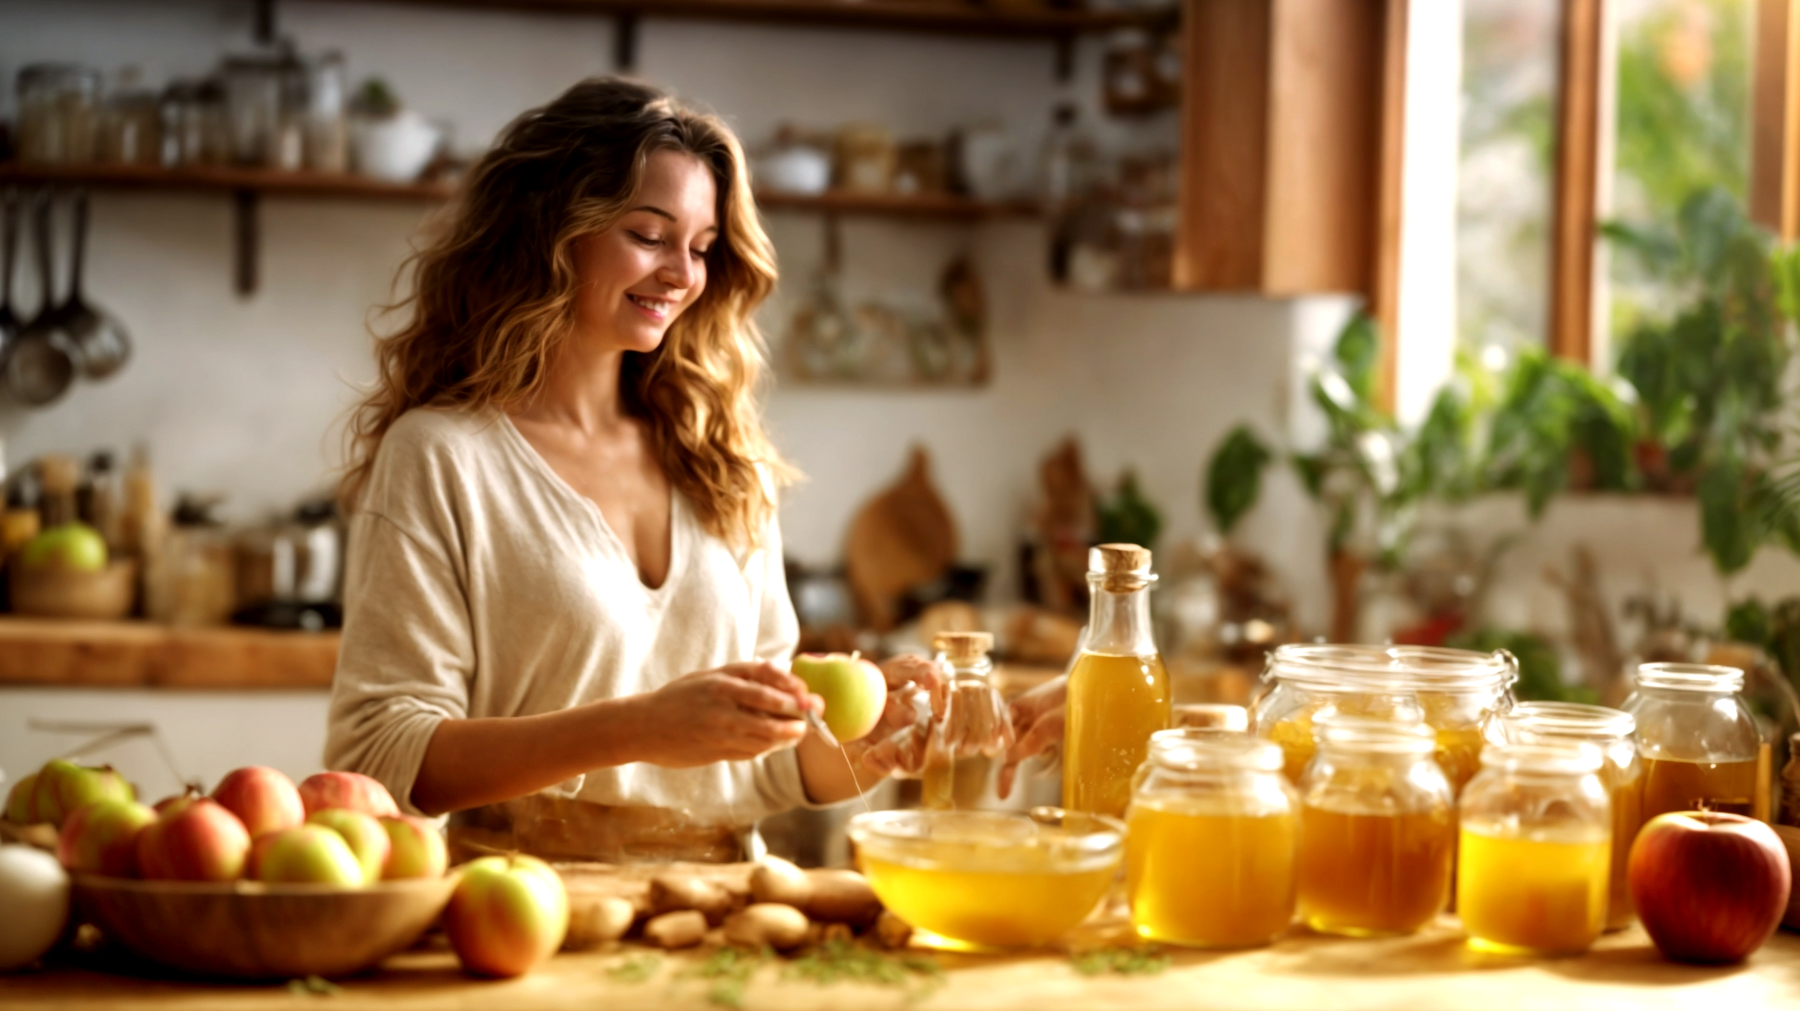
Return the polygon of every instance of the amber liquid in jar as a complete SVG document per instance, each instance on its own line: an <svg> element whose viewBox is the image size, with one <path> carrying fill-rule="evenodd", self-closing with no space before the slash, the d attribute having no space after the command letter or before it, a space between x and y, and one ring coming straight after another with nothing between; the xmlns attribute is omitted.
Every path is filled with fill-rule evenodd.
<svg viewBox="0 0 1800 1011"><path fill-rule="evenodd" d="M1577 839L1509 837L1501 827L1464 826L1461 833L1457 912L1476 947L1513 953L1560 954L1585 951L1603 931L1607 914L1612 842L1607 834Z"/></svg>
<svg viewBox="0 0 1800 1011"><path fill-rule="evenodd" d="M1759 773L1765 765L1757 760L1711 763L1645 757L1643 761L1642 792L1642 820L1646 822L1663 813L1706 809L1767 820L1767 794L1759 782Z"/></svg>
<svg viewBox="0 0 1800 1011"><path fill-rule="evenodd" d="M1303 806L1298 866L1298 906L1306 925L1321 932L1362 936L1398 935L1413 932L1431 920L1448 902L1452 862L1457 840L1453 811L1382 814L1346 813Z"/></svg>
<svg viewBox="0 0 1800 1011"><path fill-rule="evenodd" d="M1063 804L1067 809L1122 817L1130 801L1132 777L1147 756L1151 734L1168 727L1171 717L1171 700L1168 675L1159 655L1121 656L1084 651L1069 674L1066 713Z"/></svg>
<svg viewBox="0 0 1800 1011"><path fill-rule="evenodd" d="M1628 882L1628 869L1630 850L1644 821L1642 791L1642 776L1612 784L1609 793L1612 810L1612 831L1606 930L1619 930L1629 926L1635 918Z"/></svg>
<svg viewBox="0 0 1800 1011"><path fill-rule="evenodd" d="M1141 801L1133 806L1128 821L1127 879L1133 921L1140 936L1181 945L1225 948L1264 945L1285 930L1293 915L1296 882L1295 853L1300 818L1290 812L1263 814L1223 814L1187 809L1178 804L1147 804Z"/></svg>
<svg viewBox="0 0 1800 1011"><path fill-rule="evenodd" d="M999 769L1000 760L979 754L950 757L946 755L928 762L922 774L921 791L921 807L934 810L972 810L982 807L992 788Z"/></svg>

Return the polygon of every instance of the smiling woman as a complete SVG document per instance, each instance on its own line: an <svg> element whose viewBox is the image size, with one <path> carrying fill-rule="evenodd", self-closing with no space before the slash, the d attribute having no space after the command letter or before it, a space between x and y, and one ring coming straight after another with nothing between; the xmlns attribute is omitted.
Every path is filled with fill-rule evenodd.
<svg viewBox="0 0 1800 1011"><path fill-rule="evenodd" d="M774 254L757 221L739 144L723 124L641 85L598 78L517 119L477 166L445 227L415 257L405 325L375 346L380 379L352 418L353 462L343 489L353 517L344 636L334 688L327 763L378 777L411 811L452 813L452 846L521 850L559 859L737 859L757 818L796 805L842 801L871 777L860 741L848 744L849 763L797 718L823 704L785 669L798 629L785 587L773 493L789 472L767 439L752 395L764 362L751 314L775 284ZM911 705L897 696L868 742L911 722ZM930 666L914 661L885 672L894 681L932 682Z"/></svg>

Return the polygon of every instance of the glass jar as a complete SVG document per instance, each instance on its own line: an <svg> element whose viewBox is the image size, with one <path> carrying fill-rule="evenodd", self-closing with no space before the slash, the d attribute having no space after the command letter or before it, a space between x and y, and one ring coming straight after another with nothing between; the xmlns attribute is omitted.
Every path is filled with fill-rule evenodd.
<svg viewBox="0 0 1800 1011"><path fill-rule="evenodd" d="M159 94L141 86L141 73L133 66L122 72L119 87L107 100L101 120L98 142L98 160L111 164L161 166L163 159L162 118Z"/></svg>
<svg viewBox="0 0 1800 1011"><path fill-rule="evenodd" d="M289 68L286 60L278 52L227 57L222 69L230 162L255 167L276 167L282 159L283 127Z"/></svg>
<svg viewBox="0 0 1800 1011"><path fill-rule="evenodd" d="M1437 735L1437 757L1456 792L1474 776L1483 744L1501 740L1496 716L1512 708L1511 684L1516 680L1516 660L1503 649L1490 654L1436 647L1291 644L1272 651L1264 676L1265 690L1252 706L1252 721L1258 735L1279 742L1287 755L1286 771L1296 783L1311 756L1313 717L1325 706L1349 715L1405 719L1413 705Z"/></svg>
<svg viewBox="0 0 1800 1011"><path fill-rule="evenodd" d="M1315 722L1317 753L1301 782L1301 832L1297 869L1297 902L1301 918L1315 931L1353 936L1388 936L1415 932L1445 907L1449 897L1456 838L1455 802L1450 783L1436 760L1437 734L1425 724L1326 714Z"/></svg>
<svg viewBox="0 0 1800 1011"><path fill-rule="evenodd" d="M937 665L946 683L930 720L922 776L922 807L938 810L995 808L1002 806L997 789L999 772L1014 737L1005 702L991 682L993 635L977 632L947 632L932 639Z"/></svg>
<svg viewBox="0 0 1800 1011"><path fill-rule="evenodd" d="M1605 758L1599 775L1608 791L1612 818L1612 852L1610 861L1607 930L1627 928L1634 919L1627 879L1628 856L1642 822L1642 771L1635 734L1636 720L1628 713L1593 705L1535 701L1518 703L1502 722L1508 743L1525 744L1584 743L1597 747Z"/></svg>
<svg viewBox="0 0 1800 1011"><path fill-rule="evenodd" d="M1643 769L1643 821L1671 811L1715 810L1769 820L1769 750L1743 697L1745 674L1737 668L1687 663L1644 663L1636 669L1634 690L1621 708L1636 718L1638 743Z"/></svg>
<svg viewBox="0 0 1800 1011"><path fill-rule="evenodd" d="M1457 908L1473 948L1517 954L1573 954L1587 950L1607 924L1612 838L1611 803L1600 773L1607 759L1596 745L1564 740L1557 743L1497 745L1482 754L1482 769L1461 797Z"/></svg>
<svg viewBox="0 0 1800 1011"><path fill-rule="evenodd" d="M97 72L78 65L61 63L41 63L27 66L20 70L17 80L18 111L18 148L20 161L43 164L86 164L94 159L100 82Z"/></svg>
<svg viewBox="0 0 1800 1011"><path fill-rule="evenodd" d="M1090 618L1083 646L1068 674L1064 766L1064 806L1120 818L1130 802L1132 777L1147 756L1151 735L1170 726L1172 704L1168 676L1154 641L1149 612L1149 591L1154 582L1150 551L1134 544L1107 544L1090 550Z"/></svg>
<svg viewBox="0 0 1800 1011"><path fill-rule="evenodd" d="M1295 864L1300 824L1297 793L1281 774L1283 757L1279 746L1239 732L1174 730L1157 733L1138 779L1127 818L1126 863L1132 922L1138 934L1148 939L1195 947L1232 948L1267 944L1283 932L1294 917Z"/></svg>

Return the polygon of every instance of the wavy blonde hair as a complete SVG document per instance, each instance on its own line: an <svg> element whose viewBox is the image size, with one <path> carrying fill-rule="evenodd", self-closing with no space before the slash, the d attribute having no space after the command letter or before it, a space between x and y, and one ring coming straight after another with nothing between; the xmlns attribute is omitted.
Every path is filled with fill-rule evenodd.
<svg viewBox="0 0 1800 1011"><path fill-rule="evenodd" d="M653 152L674 151L694 156L711 171L716 184L720 233L706 255L707 280L703 293L672 323L656 351L626 353L620 382L626 409L647 421L660 462L673 486L693 504L705 529L737 549L755 547L773 511L773 488L795 476L767 439L754 398L765 367L764 347L751 315L774 287L777 275L773 247L759 223L740 143L720 119L692 110L647 85L597 77L576 85L550 104L519 116L470 172L463 190L432 238L400 268L413 279L413 294L388 309L411 312L404 328L376 342L377 382L348 420L349 463L339 491L347 508L355 508L385 434L410 409L427 406L515 408L540 391L551 356L571 334L577 285L572 246L581 238L609 228L630 205Z"/></svg>

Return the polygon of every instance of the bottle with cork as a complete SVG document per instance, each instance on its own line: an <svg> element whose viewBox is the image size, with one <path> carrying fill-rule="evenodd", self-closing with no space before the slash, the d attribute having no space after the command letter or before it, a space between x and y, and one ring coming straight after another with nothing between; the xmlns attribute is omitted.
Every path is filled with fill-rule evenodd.
<svg viewBox="0 0 1800 1011"><path fill-rule="evenodd" d="M1103 544L1089 550L1090 617L1082 648L1068 675L1065 738L1063 805L1068 809L1122 817L1131 798L1133 775L1146 758L1152 733L1169 728L1173 711L1168 675L1153 638L1148 593L1156 578L1151 569L1151 551L1135 544Z"/></svg>
<svg viewBox="0 0 1800 1011"><path fill-rule="evenodd" d="M932 647L945 684L933 702L922 774L922 804L926 809L951 810L993 809L1003 806L998 794L998 773L1015 739L1004 700L991 682L993 635L983 632L944 632L934 637Z"/></svg>

